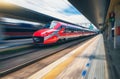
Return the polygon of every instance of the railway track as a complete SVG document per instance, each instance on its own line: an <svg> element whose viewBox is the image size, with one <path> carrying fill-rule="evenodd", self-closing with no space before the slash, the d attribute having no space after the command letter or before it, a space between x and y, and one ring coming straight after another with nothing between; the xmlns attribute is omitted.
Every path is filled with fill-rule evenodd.
<svg viewBox="0 0 120 79"><path fill-rule="evenodd" d="M26 53L21 55L20 54L12 57L10 57L6 59L0 60L0 65L1 63L0 70L0 75L1 77L7 75L7 74L22 68L31 64L42 59L43 59L56 53L62 51L66 49L74 46L75 45L79 44L79 43L88 39L92 37L88 37L86 38L85 38L81 40L72 41L64 44L51 46L51 47L39 49L38 48L34 50L30 49L32 50L28 52L27 50L28 53L24 52Z"/></svg>

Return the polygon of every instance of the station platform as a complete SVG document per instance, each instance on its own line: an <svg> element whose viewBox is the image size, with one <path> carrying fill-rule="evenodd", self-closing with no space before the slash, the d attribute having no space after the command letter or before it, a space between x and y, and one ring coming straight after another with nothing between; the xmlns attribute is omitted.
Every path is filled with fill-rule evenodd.
<svg viewBox="0 0 120 79"><path fill-rule="evenodd" d="M91 39L87 42L81 46L68 53L68 54L61 58L57 60L51 64L47 66L41 70L30 76L28 79L109 79L108 74L108 70L107 68L106 57L104 43L102 34L100 34Z"/></svg>

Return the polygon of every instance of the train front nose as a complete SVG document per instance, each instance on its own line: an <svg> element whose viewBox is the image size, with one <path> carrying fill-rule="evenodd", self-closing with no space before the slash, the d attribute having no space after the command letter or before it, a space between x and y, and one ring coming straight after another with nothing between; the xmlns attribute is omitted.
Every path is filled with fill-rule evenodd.
<svg viewBox="0 0 120 79"><path fill-rule="evenodd" d="M34 31L33 38L34 43L39 44L43 44L44 42L45 35L42 33L44 32L49 29L43 29L39 30L35 32Z"/></svg>
<svg viewBox="0 0 120 79"><path fill-rule="evenodd" d="M35 44L45 44L52 43L51 39L53 36L54 35L50 35L55 31L52 29L41 29L37 31L33 34L33 40Z"/></svg>
<svg viewBox="0 0 120 79"><path fill-rule="evenodd" d="M36 31L33 35L33 40L35 44L51 44L57 42L59 38L58 37L57 31L53 29L43 29Z"/></svg>

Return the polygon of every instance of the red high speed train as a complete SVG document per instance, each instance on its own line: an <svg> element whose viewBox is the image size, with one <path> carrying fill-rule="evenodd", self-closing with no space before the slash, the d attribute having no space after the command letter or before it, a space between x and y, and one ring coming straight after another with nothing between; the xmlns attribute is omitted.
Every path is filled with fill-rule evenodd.
<svg viewBox="0 0 120 79"><path fill-rule="evenodd" d="M39 31L34 32L33 36L33 40L35 44L50 44L55 43L62 40L63 41L70 39L77 38L77 37L81 37L86 36L93 35L96 33L93 31L89 31L91 30L75 25L73 25L57 21L53 21L48 25L46 25L43 29L37 30Z"/></svg>

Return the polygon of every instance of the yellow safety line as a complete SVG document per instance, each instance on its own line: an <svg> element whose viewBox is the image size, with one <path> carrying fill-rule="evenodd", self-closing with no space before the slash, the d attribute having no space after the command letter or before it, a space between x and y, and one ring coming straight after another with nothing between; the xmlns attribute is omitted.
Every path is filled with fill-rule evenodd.
<svg viewBox="0 0 120 79"><path fill-rule="evenodd" d="M42 79L54 79L68 66L71 62L72 64L72 62L75 58L77 56L81 53L83 53L81 52L87 48L85 47L87 47L93 42L95 38L93 39L92 40L87 42L86 45L76 51L76 53L75 53L63 62L59 64L53 69L41 78Z"/></svg>

